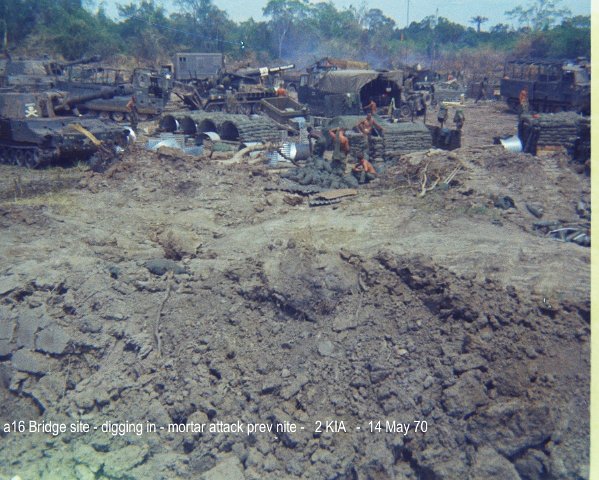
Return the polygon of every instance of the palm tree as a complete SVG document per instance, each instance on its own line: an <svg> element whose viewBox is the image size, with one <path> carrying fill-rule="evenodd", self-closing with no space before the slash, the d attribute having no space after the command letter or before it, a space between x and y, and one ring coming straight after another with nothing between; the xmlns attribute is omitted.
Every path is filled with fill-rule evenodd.
<svg viewBox="0 0 599 480"><path fill-rule="evenodd" d="M470 23L476 24L477 26L477 33L480 33L480 28L481 24L487 22L489 18L478 15L479 16L473 17L471 18Z"/></svg>

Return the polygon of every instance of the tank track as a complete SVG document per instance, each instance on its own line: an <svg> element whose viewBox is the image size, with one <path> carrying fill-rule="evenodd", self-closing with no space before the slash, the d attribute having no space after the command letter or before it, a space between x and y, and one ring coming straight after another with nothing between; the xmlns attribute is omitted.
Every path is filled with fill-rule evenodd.
<svg viewBox="0 0 599 480"><path fill-rule="evenodd" d="M45 151L35 146L25 146L9 145L0 143L0 163L4 164L13 165L29 168L38 168L50 164L54 157L53 152Z"/></svg>

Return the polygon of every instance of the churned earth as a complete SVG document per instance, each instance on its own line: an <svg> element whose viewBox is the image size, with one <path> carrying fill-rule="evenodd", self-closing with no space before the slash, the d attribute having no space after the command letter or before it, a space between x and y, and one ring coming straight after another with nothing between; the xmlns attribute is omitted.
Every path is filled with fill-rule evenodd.
<svg viewBox="0 0 599 480"><path fill-rule="evenodd" d="M405 155L398 164L386 166L382 177L336 205L309 207L307 199L289 191L273 190L280 176L259 164L231 164L166 152L147 152L140 143L105 173L93 173L84 166L33 171L0 166L0 426L10 425L0 432L0 478L43 479L447 479L587 479L589 474L590 286L590 249L544 236L526 203L543 213L542 220L581 223L576 206L590 199L590 180L574 170L563 153L534 157L490 145L494 136L515 133L516 117L494 102L467 103L463 147L453 152L431 151ZM20 420L29 431L29 421L73 424L80 421L99 428L86 433L18 433ZM168 424L213 424L242 424L242 432L169 433ZM296 432L247 432L247 425L297 425ZM453 180L428 191L433 179L453 174ZM515 208L499 208L508 196ZM156 432L146 432L148 422L156 425Z"/></svg>

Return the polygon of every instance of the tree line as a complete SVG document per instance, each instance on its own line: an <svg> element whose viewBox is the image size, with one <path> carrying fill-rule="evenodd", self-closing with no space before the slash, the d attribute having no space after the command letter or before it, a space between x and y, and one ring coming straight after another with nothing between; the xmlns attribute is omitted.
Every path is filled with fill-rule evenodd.
<svg viewBox="0 0 599 480"><path fill-rule="evenodd" d="M304 65L320 57L329 56L367 61L374 67L393 67L400 63L422 62L428 65L442 64L444 59L471 55L484 57L487 52L543 58L574 58L580 56L590 57L590 16L571 16L568 10L560 7L560 0L531 0L530 4L518 7L505 14L519 26L514 28L504 23L482 28L489 20L482 15L473 16L468 27L441 17L429 16L406 27L399 27L396 21L377 8L336 7L332 2L311 2L307 0L269 0L263 10L263 18L236 22L210 0L175 0L178 7L176 13L168 13L153 0L125 3L118 7L119 19L109 18L102 5L96 9L90 0L0 0L0 29L6 47L19 53L60 55L68 60L96 54L108 57L121 54L154 64L168 60L179 51L222 52L232 59L265 63L294 61Z"/></svg>

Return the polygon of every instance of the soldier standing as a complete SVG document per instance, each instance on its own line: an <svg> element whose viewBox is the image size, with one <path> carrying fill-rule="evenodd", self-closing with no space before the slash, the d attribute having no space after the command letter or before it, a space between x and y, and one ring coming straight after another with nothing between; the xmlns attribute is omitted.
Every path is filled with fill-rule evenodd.
<svg viewBox="0 0 599 480"><path fill-rule="evenodd" d="M480 84L480 88L479 93L475 101L476 104L481 99L483 100L487 98L488 78L485 76L483 79Z"/></svg>
<svg viewBox="0 0 599 480"><path fill-rule="evenodd" d="M137 129L139 120L139 116L136 104L136 99L134 95L133 95L130 100L127 104L127 109L129 113L129 117L132 129L137 133Z"/></svg>
<svg viewBox="0 0 599 480"><path fill-rule="evenodd" d="M524 87L520 92L519 96L520 110L521 114L524 113L528 113L529 109L529 107L528 92L526 87Z"/></svg>

